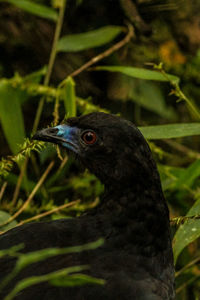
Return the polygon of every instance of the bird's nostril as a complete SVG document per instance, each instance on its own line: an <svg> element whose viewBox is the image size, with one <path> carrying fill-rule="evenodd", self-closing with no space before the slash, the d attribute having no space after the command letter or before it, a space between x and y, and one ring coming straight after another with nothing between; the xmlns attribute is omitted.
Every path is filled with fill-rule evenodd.
<svg viewBox="0 0 200 300"><path fill-rule="evenodd" d="M58 131L58 129L53 127L54 128L49 128L48 130L48 134L55 135L57 135Z"/></svg>

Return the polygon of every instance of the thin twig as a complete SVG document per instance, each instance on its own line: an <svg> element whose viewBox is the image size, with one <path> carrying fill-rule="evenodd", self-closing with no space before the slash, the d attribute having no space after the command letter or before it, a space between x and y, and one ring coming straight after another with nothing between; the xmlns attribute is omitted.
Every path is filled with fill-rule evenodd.
<svg viewBox="0 0 200 300"><path fill-rule="evenodd" d="M58 125L59 119L59 104L60 96L58 92L55 100L55 101L53 113L54 120L53 122L54 126Z"/></svg>
<svg viewBox="0 0 200 300"><path fill-rule="evenodd" d="M186 221L191 220L196 220L200 219L200 215L195 215L193 216L183 216L175 217L171 219L170 218L170 222L173 224L177 224L176 225L182 224Z"/></svg>
<svg viewBox="0 0 200 300"><path fill-rule="evenodd" d="M24 161L22 166L21 169L20 174L17 181L16 187L14 192L12 201L11 202L11 206L13 206L14 207L16 203L20 190L21 185L24 174L25 174L28 161L28 157L26 157L25 161Z"/></svg>
<svg viewBox="0 0 200 300"><path fill-rule="evenodd" d="M186 102L188 106L191 110L198 120L200 120L200 114L199 110L195 104L184 94L178 84L176 83L170 83L173 84L173 85L175 89L174 94L175 92L175 95L181 99L182 99Z"/></svg>
<svg viewBox="0 0 200 300"><path fill-rule="evenodd" d="M200 257L198 257L196 258L190 262L185 266L181 269L175 273L175 277L177 277L181 274L186 270L194 265L198 262L200 261Z"/></svg>
<svg viewBox="0 0 200 300"><path fill-rule="evenodd" d="M124 11L125 14L132 23L141 31L143 32L141 33L149 32L151 28L150 25L144 22L143 18L141 18L140 14L138 11L136 4L135 4L130 0L120 0L120 2L121 6Z"/></svg>
<svg viewBox="0 0 200 300"><path fill-rule="evenodd" d="M57 52L57 43L59 39L61 31L64 18L65 11L66 5L67 0L63 0L61 7L60 7L58 19L56 26L53 42L50 55L47 72L44 79L44 86L48 86L52 72ZM23 177L25 173L28 162L28 158L27 157L21 170L20 174L15 191L13 197L12 203L15 204L19 193ZM34 134L36 131L39 123L43 108L45 99L45 96L43 96L40 101L37 110L32 131Z"/></svg>
<svg viewBox="0 0 200 300"><path fill-rule="evenodd" d="M44 84L46 87L49 83L52 72L52 71L54 64L57 52L57 45L60 35L64 19L64 17L66 5L67 0L63 0L59 12L58 21L56 25L55 33L53 42L50 56L47 73L44 80Z"/></svg>
<svg viewBox="0 0 200 300"><path fill-rule="evenodd" d="M6 188L7 186L7 182L4 182L1 188L0 193L0 203L2 199Z"/></svg>
<svg viewBox="0 0 200 300"><path fill-rule="evenodd" d="M19 210L11 217L5 222L1 224L0 225L1 226L3 226L11 222L19 216L27 207L29 205L35 194L43 183L47 176L51 170L54 164L54 161L52 161L47 168L36 185L32 191L28 198Z"/></svg>
<svg viewBox="0 0 200 300"><path fill-rule="evenodd" d="M200 279L200 276L195 276L197 277L193 277L187 281L178 288L176 290L176 294L180 293L182 290L195 281L199 279Z"/></svg>
<svg viewBox="0 0 200 300"><path fill-rule="evenodd" d="M124 39L114 45L105 51L94 57L86 63L81 66L81 67L74 71L65 78L58 86L57 91L58 91L66 84L66 80L70 77L74 77L78 75L90 67L94 64L98 62L106 57L110 56L112 53L118 50L130 41L130 40L134 35L134 30L132 25L130 24L128 24L128 32ZM54 122L56 126L58 122L58 117L59 99L60 95L61 94L57 93L54 108L54 114L53 112L54 118Z"/></svg>
<svg viewBox="0 0 200 300"><path fill-rule="evenodd" d="M59 174L61 172L68 160L68 156L66 155L62 161L62 162L59 167L56 173L57 174Z"/></svg>
<svg viewBox="0 0 200 300"><path fill-rule="evenodd" d="M166 143L175 149L183 153L192 158L200 159L200 154L183 145L171 140L162 140Z"/></svg>
<svg viewBox="0 0 200 300"><path fill-rule="evenodd" d="M26 223L39 219L54 213L65 208L72 207L70 206L74 206L79 203L80 203L80 200L75 200L77 201L73 201L69 203L64 204L51 210L37 215L28 219L24 220L17 224L17 226L20 226Z"/></svg>
<svg viewBox="0 0 200 300"><path fill-rule="evenodd" d="M118 50L130 41L130 40L134 35L134 30L132 25L128 24L128 32L124 39L114 45L105 51L98 55L94 57L86 63L76 70L69 75L70 77L74 77L80 74L80 73L101 60L110 55L114 52ZM60 86L63 86L65 83L66 78L65 80L61 82Z"/></svg>
<svg viewBox="0 0 200 300"><path fill-rule="evenodd" d="M199 110L196 106L182 91L178 83L170 79L170 78L163 68L163 66L161 63L160 65L156 67L162 74L170 83L174 88L174 90L170 93L176 95L180 100L184 100L187 104L188 106L196 117L198 119L200 119L200 114Z"/></svg>
<svg viewBox="0 0 200 300"><path fill-rule="evenodd" d="M63 23L66 5L67 0L63 0L62 4L59 11L58 22L57 21L55 32L50 56L48 65L48 69L44 80L44 86L48 86L52 72L57 52L57 45L60 35ZM33 133L35 133L37 129L40 119L42 111L44 105L45 97L42 97L39 103L34 122L33 129Z"/></svg>
<svg viewBox="0 0 200 300"><path fill-rule="evenodd" d="M63 161L63 158L60 151L59 145L56 145L56 150L58 158L62 161Z"/></svg>

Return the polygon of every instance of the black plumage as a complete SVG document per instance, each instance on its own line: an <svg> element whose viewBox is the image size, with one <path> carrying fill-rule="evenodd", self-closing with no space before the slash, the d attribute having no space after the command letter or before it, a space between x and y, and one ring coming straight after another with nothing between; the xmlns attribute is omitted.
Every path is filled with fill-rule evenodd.
<svg viewBox="0 0 200 300"><path fill-rule="evenodd" d="M105 286L91 285L66 288L52 286L46 283L40 284L23 290L15 299L22 300L49 300L53 299L62 300L128 300L132 299L141 300L168 300L174 298L174 270L172 253L168 210L161 187L159 175L148 145L139 130L130 122L113 115L101 113L93 113L80 117L68 119L67 124L42 130L36 134L35 138L59 144L76 154L83 164L100 179L105 186L105 190L100 203L95 209L78 218L27 224L8 231L0 237L0 249L5 249L22 242L25 244L25 252L51 247L65 247L84 244L103 237L105 241L103 245L97 249L75 254L65 255L32 265L21 272L2 292L0 299L14 286L19 279L33 275L44 274L60 268L76 265L90 265L90 269L84 272L95 277L106 279ZM13 259L6 258L0 260L1 280L13 267Z"/></svg>

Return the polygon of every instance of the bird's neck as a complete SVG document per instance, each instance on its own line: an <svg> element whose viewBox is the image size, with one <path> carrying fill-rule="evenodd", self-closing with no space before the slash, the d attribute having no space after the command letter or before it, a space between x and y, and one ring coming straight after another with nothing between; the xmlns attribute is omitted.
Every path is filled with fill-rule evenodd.
<svg viewBox="0 0 200 300"><path fill-rule="evenodd" d="M105 192L102 199L102 203L100 209L103 213L111 214L111 219L114 224L115 228L118 228L120 232L126 235L127 242L132 243L135 251L144 255L155 255L167 249L171 250L171 245L169 221L169 214L165 199L164 198L160 183L159 175L156 173L156 180L153 181L147 178L145 179L148 184L142 184L141 182L137 182L125 187L120 185L111 188L105 185Z"/></svg>
<svg viewBox="0 0 200 300"><path fill-rule="evenodd" d="M159 183L149 189L143 188L139 188L140 184L136 187L132 186L128 188L124 189L121 187L120 191L114 190L107 188L103 197L99 212L103 216L107 215L106 221L112 230L106 234L109 238L110 243L117 249L121 249L121 253L126 253L131 256L135 257L135 268L143 268L146 273L150 274L159 280L169 283L169 288L173 291L173 275L174 273L173 258L171 243L168 209Z"/></svg>

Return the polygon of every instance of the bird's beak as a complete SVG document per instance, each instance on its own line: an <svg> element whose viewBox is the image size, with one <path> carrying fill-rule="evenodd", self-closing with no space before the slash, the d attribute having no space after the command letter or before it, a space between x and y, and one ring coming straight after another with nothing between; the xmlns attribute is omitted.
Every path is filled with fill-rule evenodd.
<svg viewBox="0 0 200 300"><path fill-rule="evenodd" d="M59 125L55 127L46 128L39 131L32 137L32 139L37 140L39 140L49 142L56 144L58 144L73 151L74 152L78 153L78 133L79 129L75 127L73 127L63 124L64 125Z"/></svg>
<svg viewBox="0 0 200 300"><path fill-rule="evenodd" d="M56 127L52 127L50 128L46 128L36 132L36 133L32 138L32 139L37 140L45 141L55 143L57 144L63 141L64 142L63 138L58 135L58 129Z"/></svg>

